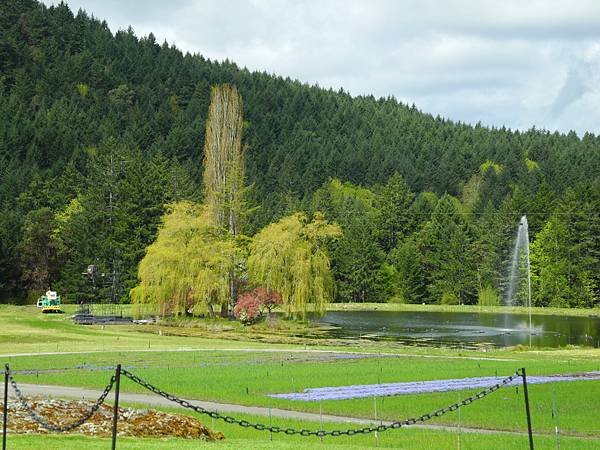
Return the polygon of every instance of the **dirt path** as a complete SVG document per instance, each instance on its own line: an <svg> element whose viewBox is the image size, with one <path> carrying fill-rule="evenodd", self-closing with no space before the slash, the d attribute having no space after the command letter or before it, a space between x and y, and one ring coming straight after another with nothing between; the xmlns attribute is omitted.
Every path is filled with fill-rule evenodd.
<svg viewBox="0 0 600 450"><path fill-rule="evenodd" d="M376 424L390 424L391 422L325 414L320 414L272 408L194 400L190 400L193 404L209 410L233 414L248 414L258 416L273 417L309 421L317 423L322 422L348 423L349 427ZM18 384L24 395L29 396L37 396L93 400L97 399L102 391L75 387L27 384ZM120 402L136 405L144 405L152 407L179 407L179 405L156 395L129 393L120 392ZM527 435L523 432L460 427L460 431L466 433L475 433L490 434L499 433L504 434ZM426 424L418 424L411 427L444 431L457 432L459 427L453 426ZM3 395L3 385L0 383L0 395ZM14 393L10 387L8 396L12 397Z"/></svg>

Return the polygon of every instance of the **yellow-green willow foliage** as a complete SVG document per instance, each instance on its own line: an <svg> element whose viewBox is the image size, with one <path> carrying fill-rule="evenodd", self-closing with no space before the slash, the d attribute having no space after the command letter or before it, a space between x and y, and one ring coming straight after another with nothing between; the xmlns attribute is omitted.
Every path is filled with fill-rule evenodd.
<svg viewBox="0 0 600 450"><path fill-rule="evenodd" d="M242 100L235 86L224 84L212 88L211 98L206 125L203 168L203 184L205 201L214 224L220 227L226 228L235 236L238 232L240 217L245 205L244 196L245 192L244 183L244 157L242 143L243 131L242 108Z"/></svg>
<svg viewBox="0 0 600 450"><path fill-rule="evenodd" d="M156 306L163 315L168 313L183 314L187 313L202 314L207 312L213 315L213 307L228 303L230 294L229 277L244 256L238 242L228 233L221 229L213 226L206 207L186 201L168 205L168 211L163 217L156 241L147 248L146 254L139 265L138 271L139 285L130 291L134 303L148 303Z"/></svg>
<svg viewBox="0 0 600 450"><path fill-rule="evenodd" d="M250 253L247 264L250 281L276 291L282 295L286 315L305 319L308 304L312 303L316 312L322 313L333 295L334 283L330 267L330 261L325 248L325 241L341 236L341 230L337 225L328 223L320 213L315 214L313 221L309 223L303 214L297 213L267 226L255 235L250 246Z"/></svg>

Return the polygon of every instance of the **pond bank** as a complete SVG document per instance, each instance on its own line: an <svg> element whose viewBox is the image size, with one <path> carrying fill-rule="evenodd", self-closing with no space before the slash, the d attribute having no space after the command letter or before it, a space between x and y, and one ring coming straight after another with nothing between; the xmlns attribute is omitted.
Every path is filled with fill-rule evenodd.
<svg viewBox="0 0 600 450"><path fill-rule="evenodd" d="M454 305L433 305L390 303L332 303L327 306L327 311L381 311L434 312L458 312L481 313L522 314L528 314L528 307L518 306L509 307L505 306ZM579 316L593 316L600 317L600 308L585 309L581 308L554 308L532 307L532 314L537 315Z"/></svg>

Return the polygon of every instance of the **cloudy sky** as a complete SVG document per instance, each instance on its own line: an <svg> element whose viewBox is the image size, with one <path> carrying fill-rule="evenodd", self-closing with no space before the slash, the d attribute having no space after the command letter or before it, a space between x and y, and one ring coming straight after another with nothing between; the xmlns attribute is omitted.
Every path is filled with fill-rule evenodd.
<svg viewBox="0 0 600 450"><path fill-rule="evenodd" d="M73 10L84 9L98 18L106 20L113 32L131 25L139 37L152 32L160 42L166 40L183 50L219 60L227 58L252 70L265 71L329 88L342 88L354 95L393 96L426 112L465 122L525 129L534 126L551 130L600 133L600 1L596 0L439 0L219 0L65 0ZM47 5L57 1L44 0Z"/></svg>

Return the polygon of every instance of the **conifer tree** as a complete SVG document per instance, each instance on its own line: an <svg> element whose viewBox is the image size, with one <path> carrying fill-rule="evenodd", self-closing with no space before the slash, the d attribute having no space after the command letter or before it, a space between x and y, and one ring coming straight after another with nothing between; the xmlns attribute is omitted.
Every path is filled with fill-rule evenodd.
<svg viewBox="0 0 600 450"><path fill-rule="evenodd" d="M462 206L456 198L446 194L439 201L433 213L432 218L419 234L419 245L423 258L422 269L426 274L430 296L430 300L445 303L458 303L465 304L474 303L476 296L476 284L475 256L472 250L472 239L468 225L463 215Z"/></svg>
<svg viewBox="0 0 600 450"><path fill-rule="evenodd" d="M375 220L375 225L376 231L380 245L385 252L389 252L396 247L401 240L411 232L415 222L412 216L410 208L414 199L414 195L409 188L402 176L397 171L388 181L379 198L379 202L378 209Z"/></svg>

